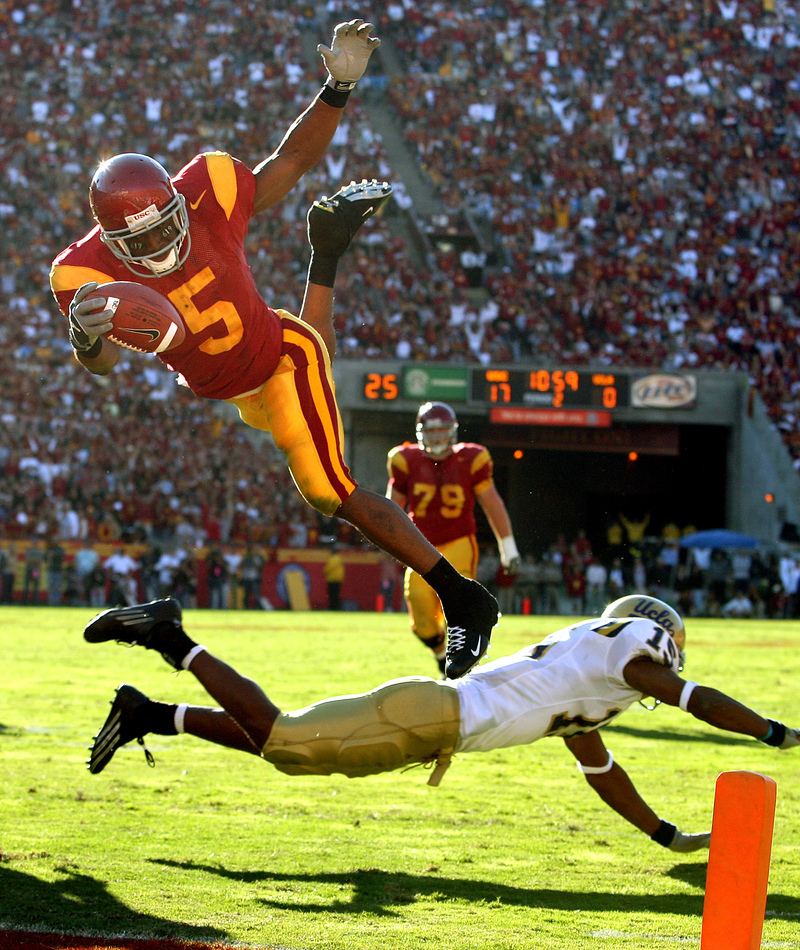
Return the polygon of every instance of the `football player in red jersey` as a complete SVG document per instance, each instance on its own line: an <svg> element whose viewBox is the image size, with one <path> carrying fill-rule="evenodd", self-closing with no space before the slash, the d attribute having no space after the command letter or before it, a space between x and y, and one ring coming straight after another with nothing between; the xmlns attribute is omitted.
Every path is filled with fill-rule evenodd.
<svg viewBox="0 0 800 950"><path fill-rule="evenodd" d="M502 565L510 575L516 573L519 565L519 556L506 507L493 482L493 462L489 452L483 445L457 442L458 422L454 409L442 402L428 402L420 407L416 420L417 445L403 444L390 450L387 461L389 479L386 495L406 510L411 520L423 534L458 571L468 578L475 578L479 555L474 508L477 499L497 539ZM433 652L441 671L445 672L446 626L440 602L431 586L414 569L408 568L405 577L404 591L413 632Z"/></svg>
<svg viewBox="0 0 800 950"><path fill-rule="evenodd" d="M351 522L371 541L408 566L424 574L443 600L448 623L448 669L451 676L461 676L485 654L497 615L496 601L480 584L465 581L389 499L359 487L344 462L342 425L334 393L330 362L334 353L333 288L338 261L360 225L387 201L392 188L376 181L353 184L314 204L308 213L308 238L312 250L304 299L299 317L268 307L258 292L245 257L244 240L250 218L278 203L323 156L337 128L347 99L380 41L371 35L373 25L358 19L336 25L331 48L318 47L330 76L318 96L289 128L278 148L252 170L223 151L199 154L172 179L160 164L144 154L120 154L100 164L92 179L88 193L96 227L57 256L51 270L51 286L62 312L69 317L69 334L77 359L90 373L107 376L118 362L120 349L103 335L111 329L109 313L92 293L99 284L130 279L153 286L173 303L183 317L187 332L184 343L158 356L199 396L233 403L248 426L270 431L284 454L301 495L318 511Z"/></svg>

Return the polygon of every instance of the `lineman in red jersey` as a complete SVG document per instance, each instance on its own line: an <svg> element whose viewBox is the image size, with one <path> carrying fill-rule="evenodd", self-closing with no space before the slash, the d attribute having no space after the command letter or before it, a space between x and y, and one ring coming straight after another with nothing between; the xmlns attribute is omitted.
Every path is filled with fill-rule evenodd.
<svg viewBox="0 0 800 950"><path fill-rule="evenodd" d="M461 677L485 654L497 615L496 601L481 585L465 580L388 499L359 487L344 462L342 425L335 398L330 363L335 350L333 323L333 287L338 261L361 223L385 203L392 189L376 182L347 186L332 197L314 203L308 214L308 237L312 250L304 300L299 317L268 307L257 292L243 249L249 219L280 201L321 158L332 139L348 96L380 41L370 35L373 25L356 19L336 26L331 48L318 47L330 76L315 100L292 125L275 151L252 170L224 152L199 154L171 180L160 164L144 154L121 154L99 165L88 190L97 227L56 257L51 272L51 286L62 312L70 318L70 338L78 361L94 375L108 375L119 361L119 348L104 336L112 327L102 299L90 296L98 285L115 280L133 280L153 286L178 308L188 329L183 344L158 356L199 396L233 402L246 424L272 433L304 498L317 510L353 523L370 541L424 575L442 598L450 632L447 656L448 674Z"/></svg>
<svg viewBox="0 0 800 950"><path fill-rule="evenodd" d="M456 443L458 424L455 412L445 403L434 402L421 405L416 422L417 445L405 444L391 449L387 460L388 476L387 497L406 509L411 520L444 557L466 577L475 579L479 553L476 536L475 501L480 504L496 537L503 566L512 574L518 570L519 557L508 513L493 481L493 463L489 452L484 446L473 443ZM441 604L434 591L417 572L408 567L405 576L404 591L413 632L433 652L441 671L445 672L446 629Z"/></svg>

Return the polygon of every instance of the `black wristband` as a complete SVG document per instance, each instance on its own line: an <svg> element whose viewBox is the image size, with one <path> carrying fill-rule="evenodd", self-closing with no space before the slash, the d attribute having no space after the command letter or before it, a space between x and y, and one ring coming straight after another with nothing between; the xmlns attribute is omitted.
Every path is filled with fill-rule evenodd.
<svg viewBox="0 0 800 950"><path fill-rule="evenodd" d="M344 108L350 95L351 89L335 89L330 86L325 84L319 94L318 98L323 102L335 108Z"/></svg>
<svg viewBox="0 0 800 950"><path fill-rule="evenodd" d="M654 834L650 836L651 840L665 847L669 847L675 836L677 829L675 825L661 819L659 827Z"/></svg>
<svg viewBox="0 0 800 950"><path fill-rule="evenodd" d="M102 337L97 337L96 339L89 348L82 350L76 350L79 356L83 356L89 358L95 358L100 355L102 349L103 343Z"/></svg>
<svg viewBox="0 0 800 950"><path fill-rule="evenodd" d="M767 719L770 725L770 731L767 736L758 740L770 746L777 747L781 747L786 735L786 728L783 723L771 719Z"/></svg>
<svg viewBox="0 0 800 950"><path fill-rule="evenodd" d="M313 249L308 270L308 282L318 285L333 288L335 281L339 259L338 257L315 254Z"/></svg>

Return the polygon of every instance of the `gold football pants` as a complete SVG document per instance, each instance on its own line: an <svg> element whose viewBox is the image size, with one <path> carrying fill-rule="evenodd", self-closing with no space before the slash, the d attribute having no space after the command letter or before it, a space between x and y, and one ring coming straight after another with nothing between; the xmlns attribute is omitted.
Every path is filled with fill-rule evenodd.
<svg viewBox="0 0 800 950"><path fill-rule="evenodd" d="M279 770L292 775L341 773L351 778L394 770L411 764L436 760L441 764L447 762L457 742L460 722L458 693L455 685L425 677L408 677L390 681L367 693L334 697L292 712L280 714L262 751L262 756Z"/></svg>

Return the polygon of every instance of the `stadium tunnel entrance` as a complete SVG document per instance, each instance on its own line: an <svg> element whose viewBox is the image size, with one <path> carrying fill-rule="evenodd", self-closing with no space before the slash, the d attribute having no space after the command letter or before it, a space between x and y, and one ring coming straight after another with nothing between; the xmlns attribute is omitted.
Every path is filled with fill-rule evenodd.
<svg viewBox="0 0 800 950"><path fill-rule="evenodd" d="M620 425L606 431L550 427L499 427L479 419L463 417L459 438L487 445L494 459L496 484L508 507L518 542L525 553L542 554L562 533L569 543L583 529L596 553L602 558L606 550L608 526L621 515L637 523L647 518L646 535L660 536L664 525L705 527L725 523L730 429L723 426L691 425ZM479 540L491 542L494 538L479 509Z"/></svg>

